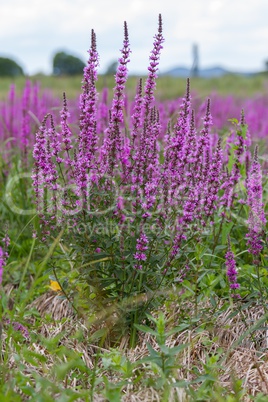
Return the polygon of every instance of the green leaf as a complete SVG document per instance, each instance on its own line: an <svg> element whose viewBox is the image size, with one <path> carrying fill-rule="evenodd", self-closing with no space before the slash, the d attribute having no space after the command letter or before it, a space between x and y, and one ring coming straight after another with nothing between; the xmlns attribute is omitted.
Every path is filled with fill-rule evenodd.
<svg viewBox="0 0 268 402"><path fill-rule="evenodd" d="M236 125L240 122L235 118L231 118L227 120L229 121L233 124Z"/></svg>
<svg viewBox="0 0 268 402"><path fill-rule="evenodd" d="M26 361L34 366L39 366L41 362L42 363L46 363L47 361L47 360L46 356L40 354L32 351L27 348L23 348L23 350L22 350L24 358Z"/></svg>
<svg viewBox="0 0 268 402"><path fill-rule="evenodd" d="M231 173L234 163L235 158L234 157L234 150L232 146L229 151L229 156L227 168L228 168L228 172Z"/></svg>
<svg viewBox="0 0 268 402"><path fill-rule="evenodd" d="M103 338L106 334L107 335L109 330L105 327L95 331L90 337L91 340L95 340Z"/></svg>
<svg viewBox="0 0 268 402"><path fill-rule="evenodd" d="M248 127L249 126L245 124L241 126L240 131L243 138L245 139L247 134Z"/></svg>
<svg viewBox="0 0 268 402"><path fill-rule="evenodd" d="M140 331L147 333L149 333L155 336L159 335L158 334L157 332L149 327L144 325L134 324L136 328Z"/></svg>
<svg viewBox="0 0 268 402"><path fill-rule="evenodd" d="M81 358L75 358L77 359L72 359L68 361L65 363L63 362L59 365L54 368L54 371L56 375L59 380L63 380L68 374L71 370L80 370L81 372L88 373L90 371Z"/></svg>
<svg viewBox="0 0 268 402"><path fill-rule="evenodd" d="M159 352L154 349L149 343L146 343L146 345L150 354L150 358L160 358Z"/></svg>
<svg viewBox="0 0 268 402"><path fill-rule="evenodd" d="M179 380L181 381L177 381L173 383L172 382L172 387L181 388L186 388L189 384L188 382L184 380Z"/></svg>
<svg viewBox="0 0 268 402"><path fill-rule="evenodd" d="M230 222L228 223L224 222L222 226L222 245L227 244L227 238L230 233L231 230L234 224L232 223L234 222Z"/></svg>
<svg viewBox="0 0 268 402"><path fill-rule="evenodd" d="M202 375L200 376L196 379L191 382L194 383L198 383L203 382L207 380L215 382L216 380L214 376L210 374L204 374L206 375Z"/></svg>
<svg viewBox="0 0 268 402"><path fill-rule="evenodd" d="M189 344L183 344L173 347L168 347L164 345L161 345L160 348L163 353L164 353L168 356L174 356L179 353L183 350L189 346Z"/></svg>
<svg viewBox="0 0 268 402"><path fill-rule="evenodd" d="M210 302L213 308L215 308L217 305L215 298L211 295L210 298Z"/></svg>
<svg viewBox="0 0 268 402"><path fill-rule="evenodd" d="M186 329L190 327L190 324L188 323L183 323L178 326L173 328L167 332L166 336L168 337L176 333L181 332Z"/></svg>

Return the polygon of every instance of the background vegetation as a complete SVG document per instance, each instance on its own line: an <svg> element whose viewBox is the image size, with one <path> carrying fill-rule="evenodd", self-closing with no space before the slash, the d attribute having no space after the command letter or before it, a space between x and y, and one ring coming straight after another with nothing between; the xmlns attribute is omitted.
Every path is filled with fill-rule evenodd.
<svg viewBox="0 0 268 402"><path fill-rule="evenodd" d="M122 301L106 277L100 279L107 262L105 251L120 252L113 247L114 236L107 233L96 238L103 250L91 249L88 256L85 250L85 236L60 232L48 244L37 236L40 226L39 217L15 214L11 207L11 200L22 209L34 208L34 196L31 183L32 149L29 150L27 163L22 149L8 146L8 141L0 145L7 153L1 152L0 200L1 240L8 234L10 238L8 265L4 268L3 287L1 291L1 331L0 400L11 402L31 400L40 402L99 401L171 401L230 402L249 401L264 402L268 400L267 327L268 316L267 303L268 276L267 227L260 259L257 265L247 251L246 241L248 206L237 202L224 223L219 213L212 229L201 234L193 233L197 240L185 246L183 260L191 265L191 272L155 294L150 310L142 309L144 319L134 327L137 342L129 347L129 322L137 312L137 306L147 306L147 296ZM227 76L219 79L203 79L195 78L191 80L192 96L205 99L215 92L220 96L234 95L241 98L267 96L268 80L267 74L250 77ZM81 92L82 75L72 77L56 77L42 76L30 77L31 81L41 82L41 92L49 89L60 100L64 91L69 99L76 99ZM226 276L225 257L229 235L232 239L232 250L236 259L239 276L241 299L232 298ZM158 77L156 96L160 101L184 96L185 91L185 79ZM17 96L23 93L26 78L0 78L0 99L6 101L11 83L16 83ZM259 143L259 159L263 167L263 199L267 213L267 142L264 137ZM246 199L246 164L239 164L240 178L237 198ZM99 92L105 87L114 88L114 76L99 76L96 87ZM235 164L236 145L229 141L230 160L226 167L230 172ZM136 90L137 77L130 77L125 85L132 100ZM238 116L233 116L233 132L243 137ZM225 127L221 132L224 148L231 131ZM77 252L88 261L86 266L74 258ZM154 281L154 271L148 277L148 290ZM26 172L30 174L14 182L13 178ZM89 272L95 273L94 283L89 280ZM158 263L152 254L152 265ZM255 150L250 145L249 149L252 155ZM110 280L114 270L111 266Z"/></svg>
<svg viewBox="0 0 268 402"><path fill-rule="evenodd" d="M207 98L213 91L223 96L233 94L241 98L254 95L267 93L268 83L268 72L247 77L232 75L228 75L218 78L205 79L196 77L191 78L192 95L198 94L199 97ZM11 84L15 82L18 93L21 93L25 85L25 81L29 79L34 82L40 82L41 88L51 90L54 95L61 97L64 90L70 99L77 97L81 90L82 74L73 77L63 76L58 77L52 76L39 75L30 77L18 77L14 78L8 77L0 77L0 99L5 100ZM157 98L161 100L168 99L172 99L183 96L185 91L185 78L176 78L168 76L162 76L160 75L157 80ZM114 75L100 75L97 82L97 90L100 91L105 87L114 88ZM131 96L135 92L138 80L141 77L131 76L127 79L126 87Z"/></svg>

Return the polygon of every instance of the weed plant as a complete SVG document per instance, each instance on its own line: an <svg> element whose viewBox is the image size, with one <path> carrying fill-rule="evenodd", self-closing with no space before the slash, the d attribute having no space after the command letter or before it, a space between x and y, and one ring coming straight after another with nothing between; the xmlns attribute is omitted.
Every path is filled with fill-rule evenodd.
<svg viewBox="0 0 268 402"><path fill-rule="evenodd" d="M0 257L2 340L0 395L6 401L29 400L58 401L120 401L132 396L134 400L215 401L265 400L268 390L265 355L267 351L266 327L267 317L267 175L262 173L263 160L261 146L253 145L244 110L230 121L231 129L223 135L214 131L211 100L207 100L202 120L197 124L188 79L185 93L176 116L168 122L154 96L160 55L163 45L162 20L160 15L145 83L139 80L130 114L127 104L126 87L130 49L128 30L124 23L124 39L115 79L115 84L110 109L107 102L99 102L96 82L98 78L98 56L95 31L92 31L88 63L85 68L78 110L72 120L65 92L59 118L48 110L37 131L31 159L29 137L31 130L24 112L21 160L17 161L3 152L1 158L1 213L2 219ZM79 113L79 127L72 125Z"/></svg>

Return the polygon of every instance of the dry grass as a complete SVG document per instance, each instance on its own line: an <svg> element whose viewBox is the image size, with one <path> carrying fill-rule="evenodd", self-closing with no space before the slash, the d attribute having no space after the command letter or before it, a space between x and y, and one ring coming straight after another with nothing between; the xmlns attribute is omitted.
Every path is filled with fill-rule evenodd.
<svg viewBox="0 0 268 402"><path fill-rule="evenodd" d="M221 356L218 364L218 368L220 385L231 392L234 379L243 379L243 386L246 391L243 401L251 401L250 397L254 396L261 392L268 395L268 359L267 348L268 338L266 329L259 329L252 333L249 328L254 329L254 324L264 316L264 309L260 306L252 305L234 314L235 310L234 306L220 313L215 322L211 327L200 330L198 323L195 328L185 330L168 338L167 346L174 346L182 344L188 344L187 348L181 353L179 362L180 368L174 372L174 381L183 380L193 380L196 375L191 368L195 367L201 373L208 357L221 350ZM41 296L33 302L31 307L35 307L42 317L49 313L53 319L49 324L43 324L38 331L40 335L46 338L53 338L61 333L60 343L70 350L74 350L81 354L83 360L90 369L94 369L95 355L98 350L109 352L109 344L102 348L90 341L92 333L97 329L95 325L89 326L85 320L77 319L68 301L51 292ZM124 339L118 349L122 351L130 361L135 362L149 354L145 343L149 342L154 348L158 348L156 341L150 334L140 334L139 342L135 349L128 349L126 346L128 339ZM144 387L137 385L129 385L124 388L124 396L122 401L160 401L159 392L150 387ZM47 356L46 366L35 367L28 364L27 371L30 377L33 372L37 372L41 376L45 376L50 373L57 362L55 357L52 353L48 353L45 347L40 343L28 343L28 349ZM166 312L167 321L168 319L174 327L174 323L179 324L182 313L181 307L175 305ZM173 388L169 401L187 401L186 392L180 388ZM9 359L9 367L14 368L17 363L14 357L15 351L11 338L9 348L14 351L14 356L11 352ZM68 387L76 388L80 383L74 375L68 379ZM94 401L106 401L103 397L96 394ZM83 333L82 340L74 336L79 331ZM204 306L207 315L209 313L209 305ZM110 380L117 381L112 376ZM146 375L150 374L147 369ZM5 338L5 328L3 332Z"/></svg>

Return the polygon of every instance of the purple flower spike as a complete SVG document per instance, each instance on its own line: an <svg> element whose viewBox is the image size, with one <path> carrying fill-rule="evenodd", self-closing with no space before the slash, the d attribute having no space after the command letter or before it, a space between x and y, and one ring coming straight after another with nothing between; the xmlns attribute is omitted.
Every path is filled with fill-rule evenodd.
<svg viewBox="0 0 268 402"><path fill-rule="evenodd" d="M228 237L228 250L225 256L225 262L227 271L226 272L228 280L230 285L230 289L232 289L234 290L239 288L240 286L238 282L237 281L237 275L238 273L236 268L236 264L233 252L231 251L231 247L230 240Z"/></svg>
<svg viewBox="0 0 268 402"><path fill-rule="evenodd" d="M72 143L72 134L67 122L68 118L70 115L69 111L68 111L66 95L64 91L63 96L63 108L61 111L61 122L62 134L62 138L64 146L64 149L67 153L73 148Z"/></svg>
<svg viewBox="0 0 268 402"><path fill-rule="evenodd" d="M8 252L7 250L10 243L10 239L7 233L6 232L4 239L3 237L2 241L4 245L4 247L3 249L0 245L0 284L1 286L3 275L3 270L9 256Z"/></svg>
<svg viewBox="0 0 268 402"><path fill-rule="evenodd" d="M147 259L145 252L148 248L148 245L149 241L145 233L141 232L140 236L137 240L136 248L136 252L134 255L134 259L138 261L146 261ZM136 264L135 267L137 269L142 269L142 265L138 264Z"/></svg>
<svg viewBox="0 0 268 402"><path fill-rule="evenodd" d="M34 165L32 177L33 181L33 185L36 198L37 210L40 214L41 210L41 203L43 195L44 172L46 169L47 163L46 140L47 129L46 128L46 124L49 114L47 114L44 119L36 134L36 138L34 147L33 151Z"/></svg>
<svg viewBox="0 0 268 402"><path fill-rule="evenodd" d="M96 36L93 29L91 32L91 47L89 51L89 59L87 65L84 69L84 76L82 88L83 92L80 98L80 129L77 160L77 169L78 173L76 181L78 192L82 193L84 200L87 198L87 190L89 179L88 173L89 169L95 166L95 156L97 141L96 123L97 109L96 105L97 99L97 92L95 83L97 79L97 69L99 62L99 58L96 47ZM67 146L66 140L71 137L68 132L68 128L65 126L66 120L63 119L63 129L65 129L65 142ZM70 147L70 142L67 143Z"/></svg>
<svg viewBox="0 0 268 402"><path fill-rule="evenodd" d="M114 94L113 98L109 125L106 131L106 138L103 145L101 153L102 153L102 172L105 173L112 174L115 167L117 167L116 159L118 158L122 163L122 157L124 160L124 155L122 155L122 150L121 125L124 121L124 116L123 112L124 108L124 93L128 70L127 69L127 65L129 62L130 49L127 24L124 21L124 37L123 48L121 51L122 56L120 57L118 67L115 76L116 85L114 89Z"/></svg>
<svg viewBox="0 0 268 402"><path fill-rule="evenodd" d="M0 247L0 284L1 286L3 274L3 270L5 265L5 254L1 246Z"/></svg>
<svg viewBox="0 0 268 402"><path fill-rule="evenodd" d="M247 187L247 203L249 207L249 211L248 224L249 231L246 236L248 240L249 251L252 255L257 256L261 251L263 247L261 240L263 232L263 227L266 223L265 215L264 210L264 206L262 200L262 175L260 163L258 161L258 147L256 146L254 154L254 158L250 169L248 174Z"/></svg>
<svg viewBox="0 0 268 402"><path fill-rule="evenodd" d="M221 141L219 138L217 147L215 152L210 163L210 166L207 173L207 188L205 196L204 205L204 209L206 216L212 216L214 211L217 207L218 193L222 177L221 176L223 156L221 146Z"/></svg>
<svg viewBox="0 0 268 402"><path fill-rule="evenodd" d="M159 15L158 34L155 35L154 47L151 53L150 58L150 64L148 68L149 74L145 85L144 106L145 116L148 116L151 105L154 100L154 96L153 95L156 84L157 73L160 55L161 49L163 48L162 43L163 45L164 39L162 33L162 17L160 13Z"/></svg>
<svg viewBox="0 0 268 402"><path fill-rule="evenodd" d="M137 137L139 128L141 127L142 107L143 98L142 97L142 79L140 79L138 84L137 91L135 98L134 109L132 117L132 124L133 128L131 133L132 137L132 145L134 145L136 137Z"/></svg>
<svg viewBox="0 0 268 402"><path fill-rule="evenodd" d="M23 148L24 165L27 167L27 156L29 141L31 131L30 122L30 116L28 112L29 112L30 106L31 84L29 80L27 80L26 83L25 88L23 92L22 103L22 120L21 137L21 141Z"/></svg>

